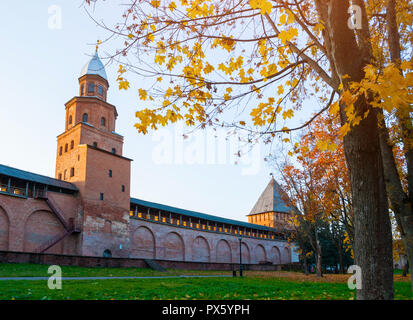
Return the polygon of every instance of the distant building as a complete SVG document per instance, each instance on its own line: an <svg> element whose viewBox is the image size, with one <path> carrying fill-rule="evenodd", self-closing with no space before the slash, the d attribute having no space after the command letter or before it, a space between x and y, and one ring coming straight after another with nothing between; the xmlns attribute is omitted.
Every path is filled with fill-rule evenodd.
<svg viewBox="0 0 413 320"><path fill-rule="evenodd" d="M258 224L280 230L291 230L291 225L289 222L291 215L296 211L292 207L286 204L285 199L288 199L281 189L279 184L275 180L273 176L272 178L252 209L248 216L248 221L251 223Z"/></svg>
<svg viewBox="0 0 413 320"><path fill-rule="evenodd" d="M96 52L82 70L79 79L79 94L65 104L66 113L64 131L57 138L55 179L0 164L0 250L7 251L48 253L92 256L163 259L167 260L235 263L239 261L240 244L243 264L273 263L273 264L291 263L291 252L283 232L288 229L284 223L290 209L281 200L278 184L272 179L248 217L249 223L177 208L130 197L130 177L131 160L123 155L123 136L116 132L117 107L107 102L108 81L104 67Z"/></svg>

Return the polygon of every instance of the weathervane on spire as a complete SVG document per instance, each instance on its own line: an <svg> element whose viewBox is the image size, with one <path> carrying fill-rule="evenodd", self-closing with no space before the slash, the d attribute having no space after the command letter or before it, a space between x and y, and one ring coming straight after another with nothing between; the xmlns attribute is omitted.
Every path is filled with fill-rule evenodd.
<svg viewBox="0 0 413 320"><path fill-rule="evenodd" d="M96 54L98 52L98 48L101 43L101 41L99 40L97 40L96 47Z"/></svg>

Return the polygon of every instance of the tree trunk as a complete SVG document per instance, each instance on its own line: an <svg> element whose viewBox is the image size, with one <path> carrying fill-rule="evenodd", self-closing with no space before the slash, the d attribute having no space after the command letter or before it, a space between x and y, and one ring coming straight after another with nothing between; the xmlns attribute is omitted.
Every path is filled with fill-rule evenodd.
<svg viewBox="0 0 413 320"><path fill-rule="evenodd" d="M354 248L355 262L361 269L362 288L357 291L357 299L393 299L393 272L392 249L392 238L385 185L383 175L383 166L381 156L376 112L362 96L354 104L355 114L362 115L369 111L368 116L348 132L343 141L346 160L349 168L354 214L354 226L355 231ZM360 49L355 37L354 31L347 28L349 1L341 0L329 0L329 15L328 26L332 41L332 54L337 72L347 89L349 81L359 81L364 78L363 67L371 61L362 45ZM340 104L340 114L344 124L347 120L345 105ZM350 80L343 79L343 75L348 75Z"/></svg>
<svg viewBox="0 0 413 320"><path fill-rule="evenodd" d="M344 271L343 258L343 254L342 250L343 250L341 246L340 245L338 249L339 259L339 263L340 265L339 272L342 274L346 273Z"/></svg>
<svg viewBox="0 0 413 320"><path fill-rule="evenodd" d="M391 205L394 212L399 227L407 258L409 264L413 266L413 214L412 210L413 184L413 150L407 142L411 139L412 133L410 128L406 124L406 119L398 116L400 125L402 129L407 172L408 188L407 194L404 191L400 179L392 150L393 146L390 140L388 131L383 120L381 123L381 143L382 155L385 172L386 186ZM388 32L388 42L390 51L391 61L398 67L401 61L400 44L400 39L396 17L396 7L395 0L387 0L386 5L386 16ZM413 292L413 276L411 279L411 288Z"/></svg>
<svg viewBox="0 0 413 320"><path fill-rule="evenodd" d="M407 260L403 268L403 271L402 276L405 277L406 277L409 271L409 261Z"/></svg>
<svg viewBox="0 0 413 320"><path fill-rule="evenodd" d="M316 267L317 277L323 277L322 266L322 250L321 246L320 241L317 234L317 229L316 231Z"/></svg>
<svg viewBox="0 0 413 320"><path fill-rule="evenodd" d="M355 263L361 267L362 273L362 289L358 290L357 299L393 299L393 280L392 235L387 200L387 196L383 176L383 170L377 133L377 120L375 112L371 110L369 116L347 134L344 140L344 147L348 164L349 164L355 224L355 234L354 245Z"/></svg>
<svg viewBox="0 0 413 320"><path fill-rule="evenodd" d="M380 131L380 140L381 152L384 169L384 174L387 192L391 205L393 211L398 225L409 264L413 266L413 214L411 210L411 203L409 197L404 191L401 183L393 153L392 146L387 128L385 123L381 120ZM411 280L411 287L413 292L413 277Z"/></svg>
<svg viewBox="0 0 413 320"><path fill-rule="evenodd" d="M304 254L303 263L303 267L304 271L303 269L305 275L308 275L309 273L307 259L307 258Z"/></svg>

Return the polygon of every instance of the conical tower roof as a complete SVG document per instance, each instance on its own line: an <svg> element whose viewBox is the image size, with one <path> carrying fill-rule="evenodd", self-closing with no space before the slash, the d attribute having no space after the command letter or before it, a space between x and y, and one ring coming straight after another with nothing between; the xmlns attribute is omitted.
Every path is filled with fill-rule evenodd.
<svg viewBox="0 0 413 320"><path fill-rule="evenodd" d="M267 212L274 212L289 213L295 210L286 204L281 197L282 191L280 186L275 180L273 176L272 178L252 209L249 215L257 214Z"/></svg>
<svg viewBox="0 0 413 320"><path fill-rule="evenodd" d="M107 81L107 77L106 73L105 68L98 55L97 49L94 55L84 66L81 71L80 76L81 77L87 74L91 75L98 75L100 76Z"/></svg>

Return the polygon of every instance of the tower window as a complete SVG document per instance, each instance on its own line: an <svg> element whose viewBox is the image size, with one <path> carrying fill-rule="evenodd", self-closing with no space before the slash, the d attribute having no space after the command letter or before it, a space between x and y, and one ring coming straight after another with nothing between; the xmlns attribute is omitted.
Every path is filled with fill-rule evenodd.
<svg viewBox="0 0 413 320"><path fill-rule="evenodd" d="M88 114L86 113L84 113L82 117L82 121L84 122L88 122Z"/></svg>
<svg viewBox="0 0 413 320"><path fill-rule="evenodd" d="M58 178L60 180L62 180L62 175L63 174L59 173Z"/></svg>
<svg viewBox="0 0 413 320"><path fill-rule="evenodd" d="M69 151L68 150L68 144L66 142L65 147L65 152Z"/></svg>
<svg viewBox="0 0 413 320"><path fill-rule="evenodd" d="M72 124L72 115L69 116L69 122L68 120L69 125Z"/></svg>
<svg viewBox="0 0 413 320"><path fill-rule="evenodd" d="M63 147L61 146L60 145L59 154L61 156L63 151Z"/></svg>
<svg viewBox="0 0 413 320"><path fill-rule="evenodd" d="M112 171L113 170L109 169L109 177L112 177Z"/></svg>
<svg viewBox="0 0 413 320"><path fill-rule="evenodd" d="M103 200L104 198L104 194L102 193L100 193L100 200Z"/></svg>
<svg viewBox="0 0 413 320"><path fill-rule="evenodd" d="M74 142L72 139L70 147L72 150L74 147Z"/></svg>
<svg viewBox="0 0 413 320"><path fill-rule="evenodd" d="M105 126L106 122L105 117L102 117L101 120L101 125L104 126Z"/></svg>
<svg viewBox="0 0 413 320"><path fill-rule="evenodd" d="M100 84L98 87L98 93L99 95L103 95L103 88Z"/></svg>
<svg viewBox="0 0 413 320"><path fill-rule="evenodd" d="M88 86L88 93L93 93L95 91L95 87L94 83L89 83Z"/></svg>
<svg viewBox="0 0 413 320"><path fill-rule="evenodd" d="M84 94L84 86L82 83L81 88L81 90L80 95L83 96Z"/></svg>
<svg viewBox="0 0 413 320"><path fill-rule="evenodd" d="M93 142L93 147L97 148L98 145L97 142Z"/></svg>
<svg viewBox="0 0 413 320"><path fill-rule="evenodd" d="M73 166L70 170L70 177L73 177L74 175L74 168Z"/></svg>
<svg viewBox="0 0 413 320"><path fill-rule="evenodd" d="M64 180L66 180L67 176L67 170L64 170Z"/></svg>
<svg viewBox="0 0 413 320"><path fill-rule="evenodd" d="M116 149L114 148L112 148L112 153L115 154L116 154Z"/></svg>

